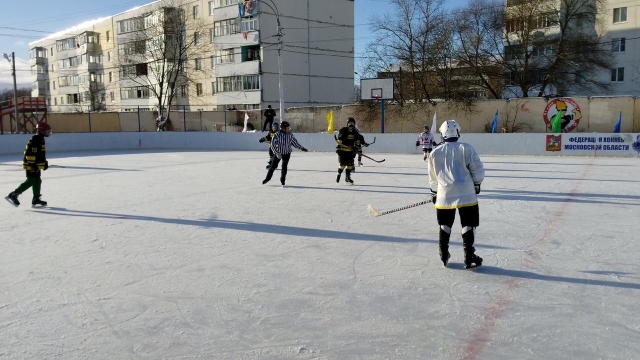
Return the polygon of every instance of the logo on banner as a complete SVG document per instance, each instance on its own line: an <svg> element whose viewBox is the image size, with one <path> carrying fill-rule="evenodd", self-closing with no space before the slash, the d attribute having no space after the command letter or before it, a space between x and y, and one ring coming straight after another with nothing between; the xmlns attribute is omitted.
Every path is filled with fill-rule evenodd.
<svg viewBox="0 0 640 360"><path fill-rule="evenodd" d="M573 100L566 98L552 99L547 105L543 113L543 119L548 130L552 130L552 125L551 120L559 113L561 113L561 132L570 132L574 130L578 127L581 117L582 117L579 105Z"/></svg>
<svg viewBox="0 0 640 360"><path fill-rule="evenodd" d="M546 151L554 152L559 151L561 151L562 145L562 135L546 135Z"/></svg>
<svg viewBox="0 0 640 360"><path fill-rule="evenodd" d="M634 150L640 153L640 135L637 135L636 141L634 143L633 141L632 147Z"/></svg>

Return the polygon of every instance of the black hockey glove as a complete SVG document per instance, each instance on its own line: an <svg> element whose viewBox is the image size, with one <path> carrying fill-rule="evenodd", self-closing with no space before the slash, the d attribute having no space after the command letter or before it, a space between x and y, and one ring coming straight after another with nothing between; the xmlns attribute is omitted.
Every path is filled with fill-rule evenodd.
<svg viewBox="0 0 640 360"><path fill-rule="evenodd" d="M431 197L432 203L434 203L435 205L437 198L437 192L432 190L431 191Z"/></svg>
<svg viewBox="0 0 640 360"><path fill-rule="evenodd" d="M259 141L261 143L265 142L265 139L264 138L260 138Z"/></svg>
<svg viewBox="0 0 640 360"><path fill-rule="evenodd" d="M45 161L44 169L42 169L46 171L49 167L48 161Z"/></svg>
<svg viewBox="0 0 640 360"><path fill-rule="evenodd" d="M480 193L481 189L481 185L479 184L474 184L475 189L475 193L478 194Z"/></svg>
<svg viewBox="0 0 640 360"><path fill-rule="evenodd" d="M364 142L364 146L367 147L371 144L365 143Z"/></svg>
<svg viewBox="0 0 640 360"><path fill-rule="evenodd" d="M308 152L308 149L304 148L302 148L301 151L306 152Z"/></svg>
<svg viewBox="0 0 640 360"><path fill-rule="evenodd" d="M416 147L420 145L419 141L416 141L415 145Z"/></svg>

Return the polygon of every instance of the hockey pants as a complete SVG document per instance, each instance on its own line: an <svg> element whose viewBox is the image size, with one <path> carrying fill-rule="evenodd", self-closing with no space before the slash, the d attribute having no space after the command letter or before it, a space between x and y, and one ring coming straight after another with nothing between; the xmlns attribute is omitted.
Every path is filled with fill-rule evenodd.
<svg viewBox="0 0 640 360"><path fill-rule="evenodd" d="M27 178L20 186L13 191L19 195L30 188L32 188L34 197L36 197L40 195L42 181L40 175L41 177L41 171L39 170L36 172L27 171L26 174Z"/></svg>
<svg viewBox="0 0 640 360"><path fill-rule="evenodd" d="M289 159L290 161L291 154L282 154L282 163L281 176L280 178L281 182L284 182L286 178L288 165ZM277 168L281 160L274 155L271 159L271 164L269 169L265 180L269 181L272 177L274 172Z"/></svg>

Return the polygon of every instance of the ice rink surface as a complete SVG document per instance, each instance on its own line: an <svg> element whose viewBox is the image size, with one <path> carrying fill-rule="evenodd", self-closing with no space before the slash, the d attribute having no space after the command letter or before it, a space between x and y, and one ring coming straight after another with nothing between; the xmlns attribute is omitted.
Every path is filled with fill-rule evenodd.
<svg viewBox="0 0 640 360"><path fill-rule="evenodd" d="M426 205L373 219L365 208L369 202L380 212L427 199L428 177L421 155L371 155L386 162L379 164L369 161L352 176L356 185L336 184L337 155L330 153L293 153L286 188L280 188L277 172L270 184L262 185L267 157L265 152L123 152L49 154L51 168L43 174L43 197L51 208L30 209L31 192L21 195L22 207L15 208L3 200L0 212L0 359L444 359L467 360L566 359L640 359L640 236L640 158L482 156L487 173L480 196L481 225L477 231L476 248L485 265L464 271L459 223L453 229L450 268L443 268L438 256L438 228L433 207ZM20 155L0 157L0 182L4 196L24 180Z"/></svg>

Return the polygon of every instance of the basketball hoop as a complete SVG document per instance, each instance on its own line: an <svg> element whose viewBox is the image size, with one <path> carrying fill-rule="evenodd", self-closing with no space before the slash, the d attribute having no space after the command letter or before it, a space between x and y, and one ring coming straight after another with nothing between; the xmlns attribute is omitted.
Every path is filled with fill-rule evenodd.
<svg viewBox="0 0 640 360"><path fill-rule="evenodd" d="M373 97L376 103L377 102L379 101L379 96L375 96Z"/></svg>

